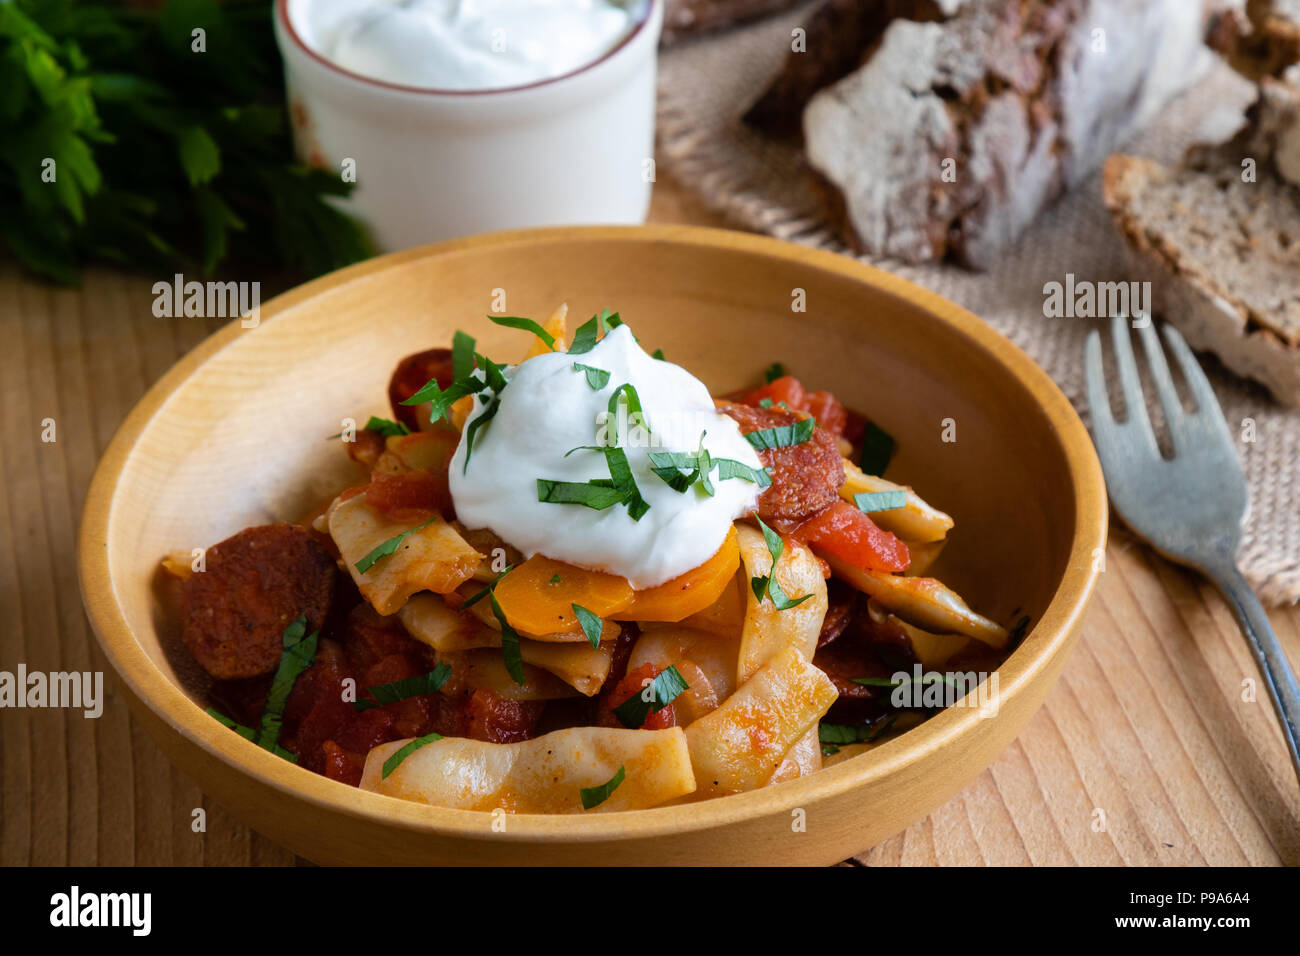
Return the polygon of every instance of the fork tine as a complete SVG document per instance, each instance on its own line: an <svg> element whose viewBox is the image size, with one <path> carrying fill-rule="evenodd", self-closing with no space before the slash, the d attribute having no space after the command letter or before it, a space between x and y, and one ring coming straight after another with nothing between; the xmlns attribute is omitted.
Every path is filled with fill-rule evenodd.
<svg viewBox="0 0 1300 956"><path fill-rule="evenodd" d="M1221 440L1235 448L1235 442L1212 386L1191 350L1177 329L1166 323L1162 329L1170 348L1179 364L1186 382L1197 404L1197 412L1187 420L1189 425L1198 424L1217 433Z"/></svg>
<svg viewBox="0 0 1300 956"><path fill-rule="evenodd" d="M1099 426L1114 427L1115 422L1105 385L1100 332L1095 329L1088 333L1085 344L1085 380L1086 398L1094 423L1094 432Z"/></svg>
<svg viewBox="0 0 1300 956"><path fill-rule="evenodd" d="M1176 453L1185 450L1192 439L1179 396L1173 382L1168 365L1152 320L1148 317L1143 325L1139 327L1139 332L1155 386L1158 400L1163 411L1168 431Z"/></svg>
<svg viewBox="0 0 1300 956"><path fill-rule="evenodd" d="M1222 419L1222 411L1212 387L1191 350L1179 332L1173 326L1166 323L1163 329L1165 337L1174 356L1178 362L1188 387L1196 401L1198 412L1212 412Z"/></svg>
<svg viewBox="0 0 1300 956"><path fill-rule="evenodd" d="M1130 335L1128 317L1120 315L1112 318L1112 336L1122 392L1126 408L1126 426L1134 428L1148 446L1158 454L1158 448L1145 403Z"/></svg>

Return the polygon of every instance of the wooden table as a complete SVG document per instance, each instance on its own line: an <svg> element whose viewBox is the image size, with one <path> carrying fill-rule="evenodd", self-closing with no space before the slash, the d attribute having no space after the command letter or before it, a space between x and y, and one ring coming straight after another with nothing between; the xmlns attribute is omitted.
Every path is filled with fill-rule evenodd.
<svg viewBox="0 0 1300 956"><path fill-rule="evenodd" d="M1160 559L1116 524L1083 637L1055 691L1018 740L962 793L927 818L850 862L861 864L1300 864L1300 795L1267 699L1244 701L1242 681L1260 679L1226 605L1208 585ZM82 611L76 583L75 536L83 498L97 458L130 407L175 360L217 326L199 319L156 319L151 313L153 279L92 270L80 290L59 290L31 281L9 263L0 266L0 670L106 670ZM106 710L98 721L60 710L0 710L0 864L294 864L295 855L235 821L171 766L129 715L108 674ZM722 225L671 182L657 184L652 219ZM1288 608L1270 615L1293 661L1300 662L1300 609ZM191 832L192 810L207 808L207 833ZM46 418L55 419L55 442L41 441Z"/></svg>

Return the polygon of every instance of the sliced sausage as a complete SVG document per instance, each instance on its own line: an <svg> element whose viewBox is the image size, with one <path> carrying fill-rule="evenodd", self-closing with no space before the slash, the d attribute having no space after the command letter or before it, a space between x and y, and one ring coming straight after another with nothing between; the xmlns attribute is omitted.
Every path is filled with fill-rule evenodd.
<svg viewBox="0 0 1300 956"><path fill-rule="evenodd" d="M434 348L406 356L397 365L390 379L388 395L395 419L413 430L428 426L427 410L422 411L418 422L416 411L419 406L408 406L401 403L415 394L431 380L437 380L441 388L449 388L454 376L452 354L450 349Z"/></svg>
<svg viewBox="0 0 1300 956"><path fill-rule="evenodd" d="M184 641L192 656L215 679L249 678L273 672L281 659L283 630L299 616L306 615L308 632L318 629L326 618L334 591L337 566L331 555L308 531L299 526L282 523L248 528L205 551L205 570L190 575L183 590Z"/></svg>
<svg viewBox="0 0 1300 956"><path fill-rule="evenodd" d="M758 454L764 465L769 467L772 484L759 496L759 517L787 527L823 510L838 500L838 492L845 479L843 464L835 436L818 426L807 441L773 449L759 449ZM742 434L796 424L807 416L776 406L765 408L734 403L722 403L719 409L738 423Z"/></svg>

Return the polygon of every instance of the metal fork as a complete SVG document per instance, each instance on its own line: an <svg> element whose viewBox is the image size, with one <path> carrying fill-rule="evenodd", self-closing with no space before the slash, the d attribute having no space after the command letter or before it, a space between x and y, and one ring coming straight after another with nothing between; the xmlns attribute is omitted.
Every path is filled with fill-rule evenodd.
<svg viewBox="0 0 1300 956"><path fill-rule="evenodd" d="M1091 331L1085 345L1086 392L1093 419L1093 434L1111 502L1123 520L1161 554L1204 573L1227 598L1259 667L1276 711L1296 774L1300 780L1300 687L1262 607L1236 564L1236 557L1249 496L1230 432L1210 384L1181 334L1166 324L1164 335L1198 408L1192 414L1185 411L1175 389L1159 339L1149 317L1138 325L1144 351L1175 455L1165 460L1159 450L1142 392L1126 315L1112 320L1112 336L1127 419L1119 423L1113 415L1106 390L1100 331Z"/></svg>

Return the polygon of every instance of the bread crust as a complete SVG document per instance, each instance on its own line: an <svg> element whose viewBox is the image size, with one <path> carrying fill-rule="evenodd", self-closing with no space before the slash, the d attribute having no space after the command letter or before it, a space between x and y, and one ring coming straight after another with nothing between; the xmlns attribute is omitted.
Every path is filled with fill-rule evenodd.
<svg viewBox="0 0 1300 956"><path fill-rule="evenodd" d="M1173 175L1195 174L1187 169L1176 172L1149 160L1119 154L1109 157L1103 171L1103 191L1106 204L1124 241L1132 270L1139 279L1152 282L1152 302L1155 313L1178 328L1192 348L1213 352L1235 373L1262 383L1283 405L1300 405L1300 348L1265 323L1269 317L1255 314L1211 275L1187 267L1176 240L1146 228L1134 207L1142 191L1150 184L1166 181ZM1259 183L1262 188L1285 190L1290 188L1277 181ZM1290 197L1280 196L1279 202L1292 202ZM1296 229L1300 235L1300 213Z"/></svg>

